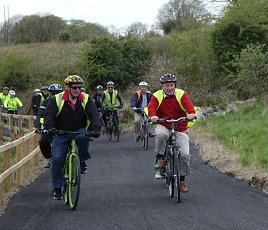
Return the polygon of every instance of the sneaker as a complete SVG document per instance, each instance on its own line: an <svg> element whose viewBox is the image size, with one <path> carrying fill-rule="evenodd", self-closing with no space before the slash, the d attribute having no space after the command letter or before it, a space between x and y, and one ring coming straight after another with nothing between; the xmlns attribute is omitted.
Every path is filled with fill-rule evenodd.
<svg viewBox="0 0 268 230"><path fill-rule="evenodd" d="M188 192L188 187L185 181L181 181L180 184L180 190L183 194L184 193Z"/></svg>
<svg viewBox="0 0 268 230"><path fill-rule="evenodd" d="M80 161L81 170L81 174L86 174L87 172L87 166L85 162L86 161Z"/></svg>
<svg viewBox="0 0 268 230"><path fill-rule="evenodd" d="M62 200L63 196L62 193L62 189L60 188L54 188L53 195L53 199L56 200Z"/></svg>
<svg viewBox="0 0 268 230"><path fill-rule="evenodd" d="M50 168L51 166L51 158L47 159L45 159L44 164L44 168Z"/></svg>
<svg viewBox="0 0 268 230"><path fill-rule="evenodd" d="M165 165L165 160L161 159L159 159L156 164L155 167L155 169L163 169Z"/></svg>
<svg viewBox="0 0 268 230"><path fill-rule="evenodd" d="M155 179L164 179L164 174L163 176L162 170L158 170L155 175Z"/></svg>
<svg viewBox="0 0 268 230"><path fill-rule="evenodd" d="M140 134L139 136L138 134L135 138L135 142L138 142L141 138Z"/></svg>

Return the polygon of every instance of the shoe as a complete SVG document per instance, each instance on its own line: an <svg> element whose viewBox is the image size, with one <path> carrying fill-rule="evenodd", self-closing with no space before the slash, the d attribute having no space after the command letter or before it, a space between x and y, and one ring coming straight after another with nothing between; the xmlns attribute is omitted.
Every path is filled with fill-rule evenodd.
<svg viewBox="0 0 268 230"><path fill-rule="evenodd" d="M53 195L53 199L56 200L62 200L63 196L62 193L62 189L60 188L54 188Z"/></svg>
<svg viewBox="0 0 268 230"><path fill-rule="evenodd" d="M138 134L135 138L135 142L138 142L141 138L140 134L139 136Z"/></svg>
<svg viewBox="0 0 268 230"><path fill-rule="evenodd" d="M149 132L149 137L154 137L155 135L156 134L150 133Z"/></svg>
<svg viewBox="0 0 268 230"><path fill-rule="evenodd" d="M44 168L50 168L51 166L51 158L47 159L45 159L44 164Z"/></svg>
<svg viewBox="0 0 268 230"><path fill-rule="evenodd" d="M184 193L188 192L188 187L185 181L181 181L180 184L180 190L183 194Z"/></svg>
<svg viewBox="0 0 268 230"><path fill-rule="evenodd" d="M85 162L86 161L80 161L81 170L81 174L86 174L87 172L87 166Z"/></svg>
<svg viewBox="0 0 268 230"><path fill-rule="evenodd" d="M162 170L158 170L155 175L155 179L164 179L164 174L163 176Z"/></svg>
<svg viewBox="0 0 268 230"><path fill-rule="evenodd" d="M156 164L155 167L155 169L163 169L165 165L165 160L161 159L159 159Z"/></svg>

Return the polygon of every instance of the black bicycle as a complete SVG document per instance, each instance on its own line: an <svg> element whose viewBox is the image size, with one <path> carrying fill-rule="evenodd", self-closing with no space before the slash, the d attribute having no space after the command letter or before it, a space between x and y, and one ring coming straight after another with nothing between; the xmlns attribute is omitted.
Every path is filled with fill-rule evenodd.
<svg viewBox="0 0 268 230"><path fill-rule="evenodd" d="M166 122L171 123L171 133L169 138L166 143L165 152L165 166L162 172L165 178L165 182L166 184L169 188L169 193L170 197L174 197L174 193L176 193L177 202L179 203L181 202L180 189L180 176L182 175L181 170L181 154L180 147L177 145L176 140L175 123L176 123L180 121L188 121L187 117L182 117L178 119L168 119L162 118L157 121L158 122Z"/></svg>
<svg viewBox="0 0 268 230"><path fill-rule="evenodd" d="M116 107L112 108L105 108L103 109L107 110L106 123L106 132L108 140L112 140L113 137L116 142L120 141L119 140L119 124L117 119L113 112L114 108L118 109L117 105Z"/></svg>

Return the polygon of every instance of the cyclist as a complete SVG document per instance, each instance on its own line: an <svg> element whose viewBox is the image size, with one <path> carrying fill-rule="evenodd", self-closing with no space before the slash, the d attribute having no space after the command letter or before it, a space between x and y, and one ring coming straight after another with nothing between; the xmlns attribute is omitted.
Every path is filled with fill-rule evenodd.
<svg viewBox="0 0 268 230"><path fill-rule="evenodd" d="M36 105L38 109L40 106L47 97L49 97L49 90L48 86L42 86L40 89L41 91L38 96L38 97L36 101Z"/></svg>
<svg viewBox="0 0 268 230"><path fill-rule="evenodd" d="M48 87L49 95L49 97L44 100L38 111L37 117L35 123L36 132L39 133L41 133L42 126L44 123L44 114L46 110L46 108L51 98L55 96L57 94L61 92L62 92L62 87L58 84L53 84ZM39 145L41 152L45 159L45 162L44 167L46 168L50 168L51 164L51 145L53 136L51 134L47 133L42 133L41 136L39 143Z"/></svg>
<svg viewBox="0 0 268 230"><path fill-rule="evenodd" d="M45 126L43 127L47 130L53 130L54 128L58 130L75 131L83 133L88 129L93 131L92 137L98 138L100 134L99 132L101 127L98 113L95 105L92 99L87 94L83 95L80 91L83 82L82 78L76 75L70 75L65 80L65 84L66 90L63 92L50 99L44 117ZM62 188L64 184L64 180L62 172L69 143L73 136L72 134L62 134L53 137L52 146L52 173L53 197L56 201L62 199ZM76 134L74 137L78 146L78 153L81 165L81 173L84 174L87 172L87 166L85 161L91 157L88 151L89 147L89 137L84 134Z"/></svg>
<svg viewBox="0 0 268 230"><path fill-rule="evenodd" d="M96 88L96 90L93 95L92 98L95 103L96 107L97 107L98 111L100 111L102 107L102 102L103 90L103 86L99 85Z"/></svg>
<svg viewBox="0 0 268 230"><path fill-rule="evenodd" d="M117 90L114 89L114 82L110 81L107 84L107 91L106 89L103 93L102 100L102 105L104 109L103 112L103 118L105 126L106 129L107 127L106 118L108 113L107 109L112 109L113 113L117 120L118 123L118 116L116 107L117 105L117 100L118 100L120 104L119 108L122 109L123 107L123 101Z"/></svg>
<svg viewBox="0 0 268 230"><path fill-rule="evenodd" d="M86 94L86 92L85 88L81 88L80 92L84 95Z"/></svg>
<svg viewBox="0 0 268 230"><path fill-rule="evenodd" d="M39 96L40 90L41 89L35 89L34 92L34 94L31 101L32 103L32 109L35 116L37 116L39 107L39 105L37 105L37 101Z"/></svg>
<svg viewBox="0 0 268 230"><path fill-rule="evenodd" d="M149 115L151 118L152 122L157 122L158 118L177 119L181 117L186 117L190 120L193 120L195 117L195 110L193 105L185 91L180 89L176 88L176 77L172 74L165 74L160 78L160 82L162 86L162 90L155 92L152 97L148 107ZM189 165L190 161L189 146L189 139L187 129L187 122L178 122L176 129L176 139L177 143L180 147L181 151L182 169L182 173L180 187L181 192L188 192L188 188L185 179L186 175L190 174L190 169ZM161 123L156 123L156 127L155 130L156 134L155 143L155 148L156 160L155 169L159 169L158 170L154 178L158 179L162 178L161 170L164 166L165 162L164 159L164 155L166 142L169 138L170 134L170 124L165 122Z"/></svg>
<svg viewBox="0 0 268 230"><path fill-rule="evenodd" d="M130 103L131 107L134 111L134 119L135 137L135 141L138 142L139 141L141 137L140 132L140 123L142 116L143 109L148 106L152 96L152 93L147 89L148 85L145 81L143 81L139 83L140 90L135 92L132 96ZM150 137L154 136L153 129L152 125L150 123L148 127L149 131L149 135ZM137 108L141 108L141 110L137 110Z"/></svg>
<svg viewBox="0 0 268 230"><path fill-rule="evenodd" d="M18 114L18 108L21 108L23 105L19 98L17 97L16 96L16 92L13 90L11 90L9 91L10 97L5 100L4 104L4 108L7 109L8 113L11 114Z"/></svg>
<svg viewBox="0 0 268 230"><path fill-rule="evenodd" d="M5 107L4 106L4 103L6 99L10 97L9 92L9 88L8 87L4 87L2 92L0 94L0 100L1 108ZM2 109L2 112L4 112L4 109Z"/></svg>

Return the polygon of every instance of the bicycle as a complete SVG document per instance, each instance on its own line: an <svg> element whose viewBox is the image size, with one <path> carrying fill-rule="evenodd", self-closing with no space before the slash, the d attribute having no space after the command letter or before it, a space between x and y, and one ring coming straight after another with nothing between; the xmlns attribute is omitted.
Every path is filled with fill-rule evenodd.
<svg viewBox="0 0 268 230"><path fill-rule="evenodd" d="M140 121L140 134L142 143L142 147L146 150L148 149L148 144L149 134L148 127L149 123L149 119L144 111L140 108L137 108L132 110L137 111L138 111L142 112L142 117Z"/></svg>
<svg viewBox="0 0 268 230"><path fill-rule="evenodd" d="M174 193L176 192L176 200L179 204L181 202L180 189L180 176L182 175L181 170L181 154L180 147L177 145L176 140L175 123L176 123L180 121L188 121L187 117L182 117L178 119L171 119L161 118L156 122L166 122L171 123L171 133L169 138L166 143L165 152L165 165L162 173L163 173L165 179L165 183L168 187L169 189L169 193L170 197L174 197Z"/></svg>
<svg viewBox="0 0 268 230"><path fill-rule="evenodd" d="M64 186L63 187L63 191L64 203L69 206L71 210L75 210L77 206L79 198L80 191L81 175L81 169L77 146L74 138L73 137L68 148L68 152L65 159L63 170L63 176L65 180ZM91 136L92 132L88 131L84 133L72 131L60 130L53 130L49 131L47 130L43 130L44 133L52 133L53 135L70 134L76 135L77 134L84 134L90 136Z"/></svg>
<svg viewBox="0 0 268 230"><path fill-rule="evenodd" d="M104 107L104 109L108 111L106 118L106 132L108 140L111 141L112 139L113 136L114 138L114 139L117 143L119 140L119 124L116 117L115 116L113 112L113 109L116 108L120 108L117 106L112 108L107 109L109 108Z"/></svg>

